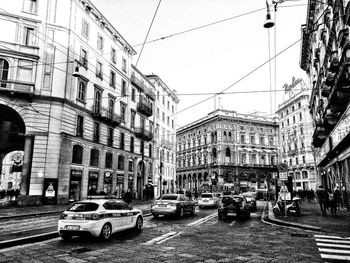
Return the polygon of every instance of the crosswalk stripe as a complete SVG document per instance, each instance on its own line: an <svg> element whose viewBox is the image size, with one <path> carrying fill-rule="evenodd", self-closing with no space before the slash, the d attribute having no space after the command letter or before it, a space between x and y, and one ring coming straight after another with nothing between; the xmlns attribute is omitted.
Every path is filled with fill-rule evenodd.
<svg viewBox="0 0 350 263"><path fill-rule="evenodd" d="M321 258L324 260L329 260L346 261L346 262L350 261L350 241L348 238L344 238L337 236L316 235L314 236Z"/></svg>
<svg viewBox="0 0 350 263"><path fill-rule="evenodd" d="M349 241L345 240L340 240L324 239L316 239L316 242L321 242L326 243L324 242L331 243L339 243L346 244L350 244L350 239Z"/></svg>
<svg viewBox="0 0 350 263"><path fill-rule="evenodd" d="M350 246L348 245L333 244L321 243L317 243L317 246L326 247L342 248L345 248L350 249Z"/></svg>

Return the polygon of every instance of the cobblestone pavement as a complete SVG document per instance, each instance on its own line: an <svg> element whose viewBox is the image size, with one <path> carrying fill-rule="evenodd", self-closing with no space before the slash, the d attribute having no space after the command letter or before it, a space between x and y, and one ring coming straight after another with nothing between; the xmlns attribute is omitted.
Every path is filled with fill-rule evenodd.
<svg viewBox="0 0 350 263"><path fill-rule="evenodd" d="M145 218L145 224L142 232L125 231L114 235L111 241L105 242L90 238L77 238L70 241L64 242L58 238L43 242L0 250L0 262L105 262L204 262L208 263L215 262L323 262L321 258L314 239L314 234L311 232L264 224L260 220L263 203L258 203L259 209L257 213L252 213L250 220L241 220L234 218L224 221L218 221L216 209L200 209L195 216L188 216L184 218L167 218L161 217L157 219L150 217Z"/></svg>

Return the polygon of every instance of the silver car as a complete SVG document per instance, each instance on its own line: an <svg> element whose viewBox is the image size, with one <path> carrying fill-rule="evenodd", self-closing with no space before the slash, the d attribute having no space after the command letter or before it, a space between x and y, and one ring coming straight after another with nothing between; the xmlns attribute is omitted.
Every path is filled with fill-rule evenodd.
<svg viewBox="0 0 350 263"><path fill-rule="evenodd" d="M180 217L183 217L185 213L190 213L188 214L194 215L195 213L195 202L183 194L164 194L155 201L154 202L151 206L151 212L154 218L158 218L160 214L161 215L176 215Z"/></svg>

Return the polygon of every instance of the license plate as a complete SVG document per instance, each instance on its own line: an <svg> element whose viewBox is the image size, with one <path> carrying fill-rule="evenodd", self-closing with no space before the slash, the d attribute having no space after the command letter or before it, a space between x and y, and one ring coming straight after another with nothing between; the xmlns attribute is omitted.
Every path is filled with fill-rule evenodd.
<svg viewBox="0 0 350 263"><path fill-rule="evenodd" d="M236 216L237 214L238 213L228 212L227 215L230 216Z"/></svg>
<svg viewBox="0 0 350 263"><path fill-rule="evenodd" d="M168 206L164 204L160 204L157 206L162 207L166 207Z"/></svg>
<svg viewBox="0 0 350 263"><path fill-rule="evenodd" d="M205 202L209 202L209 200L202 200Z"/></svg>
<svg viewBox="0 0 350 263"><path fill-rule="evenodd" d="M69 230L78 230L81 228L79 226L69 225L64 227L66 228L64 229Z"/></svg>

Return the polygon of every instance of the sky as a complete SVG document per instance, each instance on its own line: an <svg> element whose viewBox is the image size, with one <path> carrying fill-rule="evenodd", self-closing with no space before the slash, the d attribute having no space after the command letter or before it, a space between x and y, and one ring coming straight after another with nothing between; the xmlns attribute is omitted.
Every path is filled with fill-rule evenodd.
<svg viewBox="0 0 350 263"><path fill-rule="evenodd" d="M263 27L267 12L265 0L161 0L160 4L147 39L149 41L172 35L164 39L145 44L141 53L143 43L160 0L92 0L94 4L132 46L137 53L131 62L135 65L138 59L137 68L145 74L156 74L166 83L169 88L176 91L180 101L177 107L177 122L180 127L204 117L215 109L235 110L239 113L256 113L270 117L288 95L282 92L284 83L291 84L292 77L301 78L308 84L306 73L299 68L301 25L306 23L307 0L286 0L278 4L276 13L270 0L271 17L275 22L275 27L268 29ZM225 91L230 94L220 94L213 98L213 94ZM202 27L193 31L189 29ZM189 31L180 35L176 33ZM269 64L269 57L273 59ZM279 55L273 60L275 54Z"/></svg>

